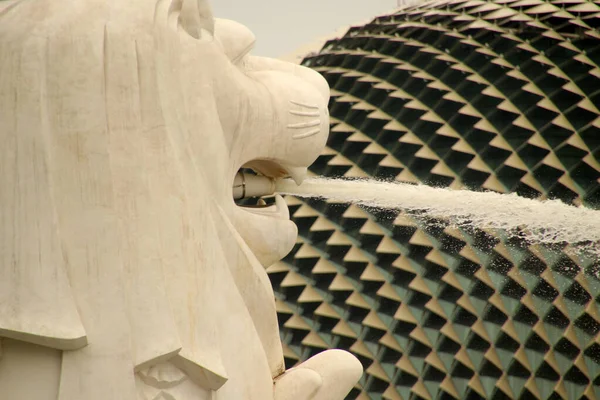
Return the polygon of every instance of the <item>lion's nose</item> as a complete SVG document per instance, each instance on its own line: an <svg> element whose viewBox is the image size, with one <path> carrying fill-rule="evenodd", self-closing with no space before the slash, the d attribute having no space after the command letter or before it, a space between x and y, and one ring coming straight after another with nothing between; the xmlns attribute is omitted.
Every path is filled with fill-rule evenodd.
<svg viewBox="0 0 600 400"><path fill-rule="evenodd" d="M296 66L294 73L297 76L312 85L321 95L325 101L325 104L327 104L329 100L330 94L330 89L328 84L325 78L321 74L316 71L306 67L302 66Z"/></svg>
<svg viewBox="0 0 600 400"><path fill-rule="evenodd" d="M322 75L316 71L306 67L279 60L256 56L252 56L247 59L245 67L246 72L269 71L277 71L290 74L298 78L302 81L309 84L319 92L327 105L330 95L330 91L328 83Z"/></svg>

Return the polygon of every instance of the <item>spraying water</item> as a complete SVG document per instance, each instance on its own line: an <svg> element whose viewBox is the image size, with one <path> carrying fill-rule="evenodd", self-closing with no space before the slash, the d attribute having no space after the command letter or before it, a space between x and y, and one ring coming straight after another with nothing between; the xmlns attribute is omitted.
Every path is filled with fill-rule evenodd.
<svg viewBox="0 0 600 400"><path fill-rule="evenodd" d="M452 224L467 225L484 229L501 229L513 234L518 234L530 242L536 242L542 244L569 243L589 253L600 256L600 211L568 205L557 200L538 201L521 197L515 194L502 194L491 192L474 192L466 190L453 190L422 185L414 185L368 179L349 180L318 177L305 180L301 186L297 186L292 180L287 179L277 182L276 192L298 196L329 199L383 209L400 209L408 211L424 211L430 216L447 220Z"/></svg>

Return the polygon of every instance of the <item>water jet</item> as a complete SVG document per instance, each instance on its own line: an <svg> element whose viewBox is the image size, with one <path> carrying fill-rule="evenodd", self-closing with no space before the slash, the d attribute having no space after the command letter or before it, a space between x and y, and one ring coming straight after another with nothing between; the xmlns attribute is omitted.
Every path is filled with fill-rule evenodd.
<svg viewBox="0 0 600 400"><path fill-rule="evenodd" d="M492 192L478 192L466 190L454 190L429 186L371 179L340 179L320 177L314 177L306 180L299 186L289 179L281 179L274 182L276 192L307 198L316 198L358 204L365 207L413 212L418 211L435 218L442 218L454 224L482 229L494 229L503 230L510 234L521 236L530 242L549 245L560 243L568 243L600 257L600 211L566 204L558 200L539 201L522 197L515 194L503 194Z"/></svg>

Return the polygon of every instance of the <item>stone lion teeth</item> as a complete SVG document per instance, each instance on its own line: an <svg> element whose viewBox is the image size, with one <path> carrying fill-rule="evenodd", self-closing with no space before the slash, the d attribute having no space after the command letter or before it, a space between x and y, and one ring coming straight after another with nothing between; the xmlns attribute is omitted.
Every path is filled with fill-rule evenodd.
<svg viewBox="0 0 600 400"><path fill-rule="evenodd" d="M279 195L279 194L275 196L275 202L277 209L277 211L281 219L289 220L290 218L289 209L287 206L287 204L281 195Z"/></svg>
<svg viewBox="0 0 600 400"><path fill-rule="evenodd" d="M289 175L294 181L297 185L301 185L307 176L307 172L308 172L306 167L288 167L284 166L285 169Z"/></svg>

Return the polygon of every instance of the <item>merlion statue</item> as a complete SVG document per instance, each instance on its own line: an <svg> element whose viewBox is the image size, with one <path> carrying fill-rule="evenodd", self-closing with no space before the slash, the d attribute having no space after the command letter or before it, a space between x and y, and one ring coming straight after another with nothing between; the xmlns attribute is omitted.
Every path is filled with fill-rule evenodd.
<svg viewBox="0 0 600 400"><path fill-rule="evenodd" d="M285 372L273 292L264 268L283 257L293 246L298 232L281 197L270 207L239 208L233 200L233 181L239 169L248 166L267 178L291 177L299 183L325 144L328 131L328 87L322 76L304 67L249 55L255 38L248 29L232 21L214 19L205 0L0 0L0 399L5 400L108 400L112 399L225 400L343 400L363 371L356 357L339 350L326 351Z"/></svg>

